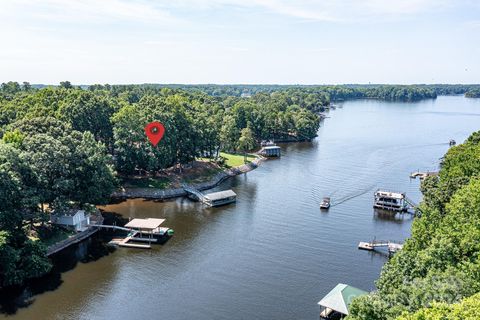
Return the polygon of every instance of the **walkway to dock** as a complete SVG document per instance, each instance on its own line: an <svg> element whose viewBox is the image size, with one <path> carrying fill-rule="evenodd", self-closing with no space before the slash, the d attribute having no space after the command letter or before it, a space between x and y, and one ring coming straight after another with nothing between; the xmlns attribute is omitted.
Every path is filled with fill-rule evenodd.
<svg viewBox="0 0 480 320"><path fill-rule="evenodd" d="M416 210L418 208L418 204L417 204L412 200L406 196L405 195L404 199L407 204L413 209Z"/></svg>
<svg viewBox="0 0 480 320"><path fill-rule="evenodd" d="M191 186L184 184L182 186L184 191L188 193L187 194L195 196L200 202L205 202L205 198L204 194L192 186Z"/></svg>
<svg viewBox="0 0 480 320"><path fill-rule="evenodd" d="M358 246L359 249L364 250L373 251L377 248L381 247L385 247L387 248L389 253L394 253L402 249L404 245L393 241L385 240L374 240L370 242L360 242Z"/></svg>
<svg viewBox="0 0 480 320"><path fill-rule="evenodd" d="M412 179L416 179L417 177L422 180L430 176L433 176L438 175L438 172L432 171L427 171L423 172L421 171L411 172L410 177Z"/></svg>
<svg viewBox="0 0 480 320"><path fill-rule="evenodd" d="M131 231L131 229L123 227L112 225L88 225L91 227L99 228L112 229L124 231Z"/></svg>

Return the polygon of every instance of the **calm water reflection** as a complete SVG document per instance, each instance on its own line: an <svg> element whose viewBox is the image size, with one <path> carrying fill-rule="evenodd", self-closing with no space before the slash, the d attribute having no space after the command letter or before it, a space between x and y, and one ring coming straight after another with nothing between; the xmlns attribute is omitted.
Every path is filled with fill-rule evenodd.
<svg viewBox="0 0 480 320"><path fill-rule="evenodd" d="M463 141L472 131L480 129L480 101L461 97L440 97L436 99L411 104L371 101L350 101L331 113L319 129L319 137L311 143L283 145L282 159L267 162L255 171L228 181L218 189L232 188L239 195L237 204L214 209L184 199L168 202L133 200L107 206L103 210L125 217L159 217L167 219L166 225L175 229L175 236L167 243L149 250L119 249L89 263L79 263L72 269L63 273L55 289L33 297L32 305L21 309L8 319L137 319L142 318L195 319L318 319L316 302L340 281L367 290L374 289L374 282L387 258L385 254L374 254L357 250L357 242L375 237L402 240L410 235L411 216L392 216L374 212L372 208L373 192L379 187L407 192L410 199L420 200L418 181L409 179L409 172L419 169L436 170L439 158L447 151L449 139ZM319 204L323 196L331 196L333 205L327 213L320 213Z"/></svg>

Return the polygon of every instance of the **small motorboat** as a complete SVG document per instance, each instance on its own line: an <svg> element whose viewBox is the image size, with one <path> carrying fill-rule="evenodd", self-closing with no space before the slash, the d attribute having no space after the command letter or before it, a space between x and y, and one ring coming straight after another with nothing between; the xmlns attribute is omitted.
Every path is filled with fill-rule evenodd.
<svg viewBox="0 0 480 320"><path fill-rule="evenodd" d="M320 209L329 209L330 205L330 197L324 197L321 203L320 204Z"/></svg>
<svg viewBox="0 0 480 320"><path fill-rule="evenodd" d="M452 139L452 140L449 141L449 145L451 146L455 146L456 145L456 141Z"/></svg>

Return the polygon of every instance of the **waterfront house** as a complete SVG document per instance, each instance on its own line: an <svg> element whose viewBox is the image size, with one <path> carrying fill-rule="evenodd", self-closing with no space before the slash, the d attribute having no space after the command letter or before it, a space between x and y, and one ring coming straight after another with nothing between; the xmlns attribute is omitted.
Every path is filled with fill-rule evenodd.
<svg viewBox="0 0 480 320"><path fill-rule="evenodd" d="M59 212L52 212L50 219L52 224L60 225L72 228L76 231L81 231L85 230L88 226L90 222L90 216L83 210L73 209Z"/></svg>
<svg viewBox="0 0 480 320"><path fill-rule="evenodd" d="M336 319L346 317L349 313L349 307L354 298L367 294L367 292L357 288L344 284L338 284L335 288L330 291L327 295L318 302L318 304L320 307L320 319Z"/></svg>

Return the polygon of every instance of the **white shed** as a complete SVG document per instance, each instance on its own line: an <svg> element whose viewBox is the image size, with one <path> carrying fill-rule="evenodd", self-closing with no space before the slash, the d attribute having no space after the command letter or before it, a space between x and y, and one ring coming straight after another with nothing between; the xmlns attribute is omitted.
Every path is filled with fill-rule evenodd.
<svg viewBox="0 0 480 320"><path fill-rule="evenodd" d="M87 227L90 222L90 218L88 214L83 210L72 209L64 212L58 213L52 213L51 218L51 223L61 225L73 227L77 231L82 231Z"/></svg>

